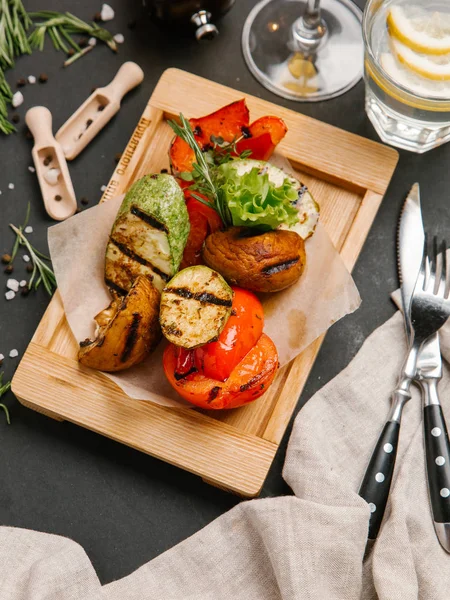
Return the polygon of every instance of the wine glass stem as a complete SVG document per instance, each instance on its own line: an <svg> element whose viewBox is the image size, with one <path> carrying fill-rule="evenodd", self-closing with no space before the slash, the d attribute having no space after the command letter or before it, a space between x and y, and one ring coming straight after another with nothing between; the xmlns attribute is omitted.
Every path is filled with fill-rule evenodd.
<svg viewBox="0 0 450 600"><path fill-rule="evenodd" d="M312 29L317 29L318 26L320 26L321 17L320 4L320 0L307 0L307 4L303 18L304 24L308 27Z"/></svg>
<svg viewBox="0 0 450 600"><path fill-rule="evenodd" d="M320 0L307 0L304 14L293 24L293 38L299 50L308 53L314 52L325 40L327 32L326 24L321 16L320 4Z"/></svg>

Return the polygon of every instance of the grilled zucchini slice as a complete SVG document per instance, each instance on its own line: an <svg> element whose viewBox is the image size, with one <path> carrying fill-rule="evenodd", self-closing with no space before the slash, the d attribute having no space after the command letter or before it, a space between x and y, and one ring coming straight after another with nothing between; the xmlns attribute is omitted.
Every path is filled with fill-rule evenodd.
<svg viewBox="0 0 450 600"><path fill-rule="evenodd" d="M161 296L160 317L161 328L164 335L170 342L187 349L195 348L217 340L231 313L233 293L231 289L220 274L205 266L194 266L185 269L176 274L164 289Z"/></svg>
<svg viewBox="0 0 450 600"><path fill-rule="evenodd" d="M105 280L110 289L122 296L128 292L137 276L144 275L149 276L155 286L160 292L179 268L189 231L189 218L181 188L173 177L167 174L146 175L136 182L126 195L120 208L111 232L106 252L105 269Z"/></svg>

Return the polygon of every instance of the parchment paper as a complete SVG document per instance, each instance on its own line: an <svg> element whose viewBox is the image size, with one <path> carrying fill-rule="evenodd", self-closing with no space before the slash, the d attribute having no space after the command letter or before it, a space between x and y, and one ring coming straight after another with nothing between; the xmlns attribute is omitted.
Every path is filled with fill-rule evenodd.
<svg viewBox="0 0 450 600"><path fill-rule="evenodd" d="M352 278L326 232L319 222L315 234L306 242L307 266L299 282L285 291L261 296L265 312L265 331L277 345L281 367L288 363L339 319L357 309L360 303L360 297ZM48 236L51 257L59 289L69 325L78 342L94 335L94 316L109 305L110 297L103 278L105 250L112 225L123 198L120 196L98 205L50 228ZM140 365L116 374L105 374L111 379L131 398L150 401L169 406L188 406L167 383L162 366L163 340L154 353ZM293 171L283 164L286 171Z"/></svg>

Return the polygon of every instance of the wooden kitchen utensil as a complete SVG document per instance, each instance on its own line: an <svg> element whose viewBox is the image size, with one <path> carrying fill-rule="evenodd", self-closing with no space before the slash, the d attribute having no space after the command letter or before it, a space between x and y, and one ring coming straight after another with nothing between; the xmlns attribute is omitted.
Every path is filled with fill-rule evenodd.
<svg viewBox="0 0 450 600"><path fill-rule="evenodd" d="M110 120L116 114L120 108L122 98L132 89L141 83L144 77L142 69L135 62L126 62L120 68L111 83L105 87L97 89L60 128L55 136L57 141L61 144L66 159L71 160L75 158Z"/></svg>
<svg viewBox="0 0 450 600"><path fill-rule="evenodd" d="M34 145L32 154L46 210L50 217L58 221L64 220L76 213L77 205L76 198L71 179L64 154L60 145L55 139L52 132L52 116L48 108L38 106L28 110L25 118L27 125L34 137Z"/></svg>

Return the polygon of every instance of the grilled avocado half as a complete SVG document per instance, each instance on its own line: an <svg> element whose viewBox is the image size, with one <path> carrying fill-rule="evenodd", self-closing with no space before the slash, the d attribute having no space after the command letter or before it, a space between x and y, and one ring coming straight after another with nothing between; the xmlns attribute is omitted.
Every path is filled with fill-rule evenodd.
<svg viewBox="0 0 450 600"><path fill-rule="evenodd" d="M150 278L154 286L160 291L178 270L190 230L189 219L183 193L175 178L168 174L146 175L134 184L125 196L112 229L106 251L105 270L105 281L109 288L116 293L124 295L129 291L138 275L145 275Z"/></svg>

